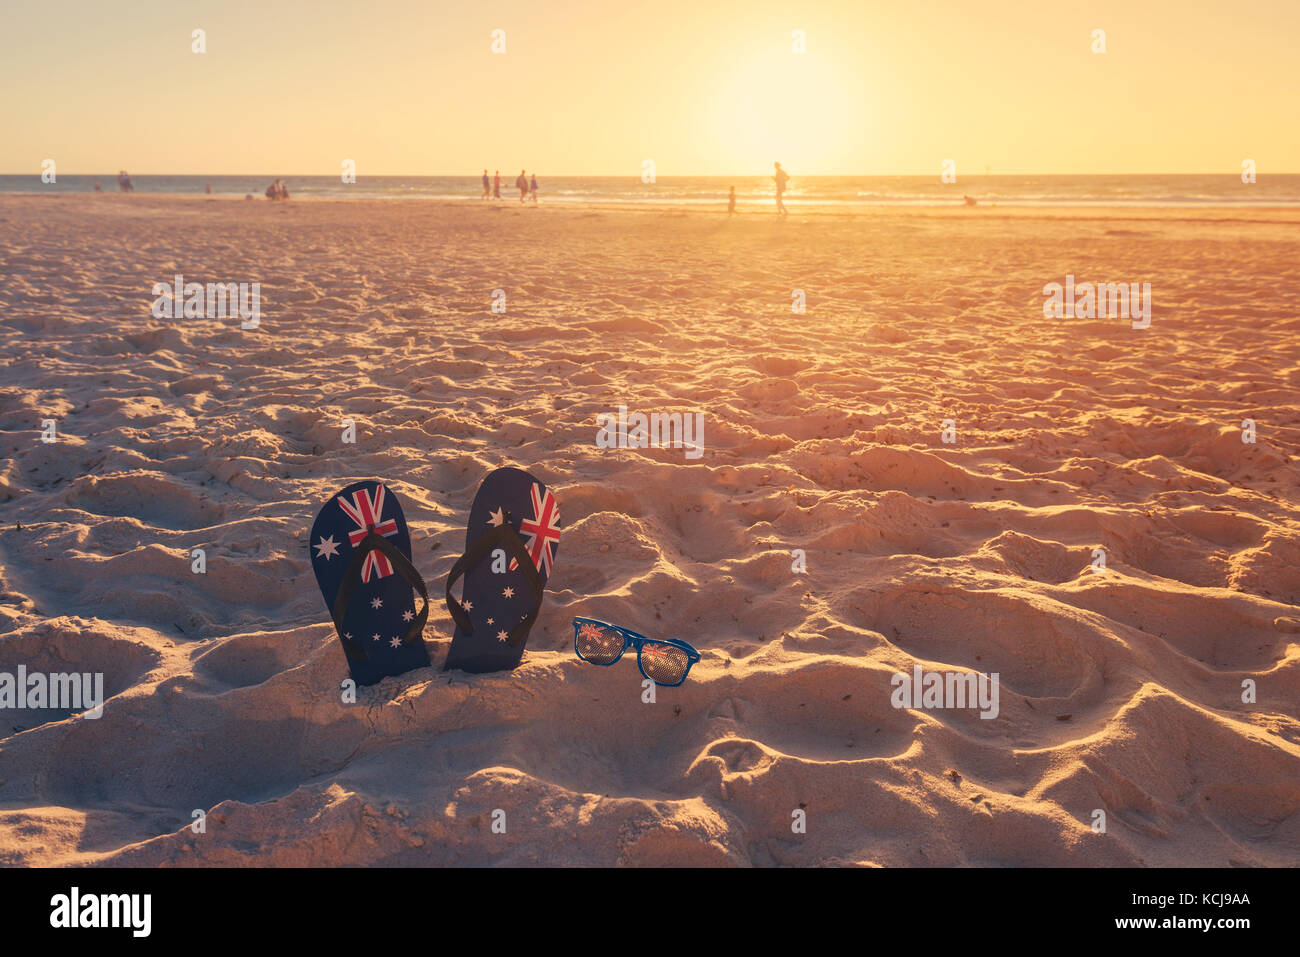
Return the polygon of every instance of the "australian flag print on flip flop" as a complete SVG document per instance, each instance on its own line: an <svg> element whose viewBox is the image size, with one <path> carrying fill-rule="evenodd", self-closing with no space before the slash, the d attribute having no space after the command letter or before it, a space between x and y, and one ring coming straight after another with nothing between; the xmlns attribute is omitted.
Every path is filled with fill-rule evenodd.
<svg viewBox="0 0 1300 957"><path fill-rule="evenodd" d="M352 676L359 686L373 684L384 678L431 664L422 635L428 612L427 586L411 564L410 536L399 501L392 491L378 481L364 481L351 484L329 499L317 515L310 540L314 571L346 656Z"/></svg>
<svg viewBox="0 0 1300 957"><path fill-rule="evenodd" d="M447 575L446 603L456 627L445 667L477 673L513 669L521 660L528 634L540 610L546 582L553 568L561 532L559 506L552 491L524 470L510 467L494 470L483 480L470 510L465 552ZM460 602L452 597L452 584L463 575L464 581Z"/></svg>

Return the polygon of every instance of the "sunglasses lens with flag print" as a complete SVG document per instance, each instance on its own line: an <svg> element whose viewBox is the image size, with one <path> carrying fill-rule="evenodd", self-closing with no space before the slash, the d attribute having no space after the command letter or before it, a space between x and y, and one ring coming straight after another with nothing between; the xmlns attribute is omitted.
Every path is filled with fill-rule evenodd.
<svg viewBox="0 0 1300 957"><path fill-rule="evenodd" d="M626 629L593 619L574 617L575 651L582 660L601 666L614 665L628 647L636 648L638 666L645 677L662 686L678 686L684 682L692 665L701 659L699 653L687 643L676 639L651 639Z"/></svg>

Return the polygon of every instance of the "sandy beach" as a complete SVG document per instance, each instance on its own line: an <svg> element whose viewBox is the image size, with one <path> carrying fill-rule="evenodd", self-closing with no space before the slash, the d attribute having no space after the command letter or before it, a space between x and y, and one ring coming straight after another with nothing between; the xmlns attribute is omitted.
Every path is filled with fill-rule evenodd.
<svg viewBox="0 0 1300 957"><path fill-rule="evenodd" d="M851 215L793 209L791 214L378 201L254 202L139 196L0 197L0 671L103 672L102 718L40 708L0 712L0 863L8 865L725 865L1296 866L1300 847L1300 213L1274 210L882 209ZM375 478L400 495L432 602L425 638L434 664L339 699L347 663L312 575L308 533L320 504L347 483ZM503 464L526 468L554 490L564 517L563 542L521 667L501 674L443 673L452 626L441 597L479 481ZM634 662L598 669L573 655L575 614L690 642L703 654L686 682L645 702ZM893 676L916 670L999 674L998 714L893 706ZM260 284L261 324L248 330L235 318L155 318L153 286L185 281ZM1149 327L1120 318L1044 317L1045 284L1151 283ZM701 413L702 449L598 447L598 415Z"/></svg>

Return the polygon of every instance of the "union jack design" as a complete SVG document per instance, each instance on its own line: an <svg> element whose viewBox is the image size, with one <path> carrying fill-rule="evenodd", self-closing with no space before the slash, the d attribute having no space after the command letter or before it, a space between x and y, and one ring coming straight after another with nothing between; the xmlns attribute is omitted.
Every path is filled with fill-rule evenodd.
<svg viewBox="0 0 1300 957"><path fill-rule="evenodd" d="M370 490L362 489L353 493L351 501L340 495L336 500L340 507L359 528L349 532L349 541L355 549L370 530L385 537L397 534L398 528L395 518L381 521L386 497L386 488L380 483L373 491L373 500ZM362 582L370 582L372 575L381 579L393 573L392 565L385 556L377 551L372 551L365 558L361 572Z"/></svg>
<svg viewBox="0 0 1300 957"><path fill-rule="evenodd" d="M549 488L543 496L539 491L540 487L536 482L531 488L531 495L534 518L521 520L520 532L527 537L528 549L534 564L540 573L544 571L547 576L551 573L554 549L560 538L558 504ZM518 567L517 561L512 560L509 567L512 571Z"/></svg>

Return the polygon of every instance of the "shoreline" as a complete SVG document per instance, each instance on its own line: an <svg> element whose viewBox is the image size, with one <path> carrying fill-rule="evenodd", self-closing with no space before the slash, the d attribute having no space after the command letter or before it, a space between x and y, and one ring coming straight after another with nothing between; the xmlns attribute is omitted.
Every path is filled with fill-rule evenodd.
<svg viewBox="0 0 1300 957"><path fill-rule="evenodd" d="M1300 225L1300 208L1272 206L1222 206L1209 204L1192 206L1029 206L1002 204L977 205L865 204L845 208L821 204L799 205L796 200L787 202L791 221L806 217L849 219L976 217L983 220L995 219L1101 221L1155 221L1167 223L1204 223ZM504 200L494 203L465 199L296 196L287 201L275 202L273 208L290 209L295 205L351 208L507 211L519 210L579 213L657 213L678 216L693 214L745 220L781 220L768 204L748 203L732 215L721 202L717 208L705 204L560 201L522 204ZM0 193L0 207L55 200L67 205L82 201L159 206L184 206L200 202L249 203L251 208L273 205L261 195L251 200L234 194L106 193Z"/></svg>

